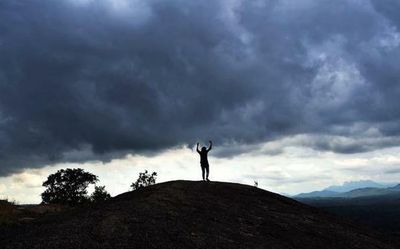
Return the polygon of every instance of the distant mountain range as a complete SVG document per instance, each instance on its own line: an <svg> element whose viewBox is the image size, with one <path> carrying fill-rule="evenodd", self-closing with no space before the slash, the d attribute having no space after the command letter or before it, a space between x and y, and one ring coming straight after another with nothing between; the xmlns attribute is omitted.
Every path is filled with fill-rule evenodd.
<svg viewBox="0 0 400 249"><path fill-rule="evenodd" d="M362 188L385 188L392 187L397 184L378 183L371 180L361 180L359 181L353 181L345 182L341 185L339 185L331 186L323 190L342 193Z"/></svg>
<svg viewBox="0 0 400 249"><path fill-rule="evenodd" d="M364 180L360 181L356 181L346 182L342 185L338 186L331 186L320 191L315 191L308 193L302 193L298 195L294 196L294 198L330 198L334 197L343 198L352 198L368 196L374 196L396 194L400 194L400 185L390 184L377 183L373 181L369 180Z"/></svg>

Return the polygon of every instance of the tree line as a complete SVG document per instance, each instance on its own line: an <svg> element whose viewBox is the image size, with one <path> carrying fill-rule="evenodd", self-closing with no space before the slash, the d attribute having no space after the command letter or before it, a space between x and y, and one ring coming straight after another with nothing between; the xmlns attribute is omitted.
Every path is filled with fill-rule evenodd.
<svg viewBox="0 0 400 249"><path fill-rule="evenodd" d="M80 168L72 169L68 168L59 170L55 173L48 176L47 180L43 182L42 186L46 188L44 192L41 195L43 204L58 204L72 206L76 206L91 203L97 203L105 201L111 198L111 195L106 191L105 186L97 186L96 184L99 180L98 176L91 173L87 172ZM130 185L133 191L156 183L157 172L150 173L146 170L140 173L137 180ZM89 196L88 192L88 187L91 185L95 185L93 193Z"/></svg>

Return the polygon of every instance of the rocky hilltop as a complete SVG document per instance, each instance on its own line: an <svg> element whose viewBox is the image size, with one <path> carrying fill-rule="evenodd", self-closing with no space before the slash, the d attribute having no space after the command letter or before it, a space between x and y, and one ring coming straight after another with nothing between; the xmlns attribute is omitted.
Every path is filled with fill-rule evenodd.
<svg viewBox="0 0 400 249"><path fill-rule="evenodd" d="M83 208L45 217L22 225L0 229L0 244L2 248L75 248L111 248L158 248L162 249L215 248L230 248L311 249L391 249L400 248L400 245L381 234L356 225L291 199L254 187L232 183L210 182L174 181L159 184L119 195L104 203L95 206Z"/></svg>

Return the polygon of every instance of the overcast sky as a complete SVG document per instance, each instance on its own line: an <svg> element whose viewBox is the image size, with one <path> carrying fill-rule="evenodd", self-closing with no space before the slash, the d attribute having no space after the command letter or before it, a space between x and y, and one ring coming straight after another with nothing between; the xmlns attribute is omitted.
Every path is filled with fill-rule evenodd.
<svg viewBox="0 0 400 249"><path fill-rule="evenodd" d="M214 141L215 149L210 153L211 179L247 183L258 180L261 187L277 192L293 193L312 190L349 180L368 179L397 182L400 175L400 17L398 13L400 2L396 0L201 0L0 0L0 194L23 203L40 201L41 184L49 174L66 167L81 167L100 176L100 182L114 195L128 190L138 173L145 168L159 172L159 181L200 178L199 158L192 148L196 142Z"/></svg>

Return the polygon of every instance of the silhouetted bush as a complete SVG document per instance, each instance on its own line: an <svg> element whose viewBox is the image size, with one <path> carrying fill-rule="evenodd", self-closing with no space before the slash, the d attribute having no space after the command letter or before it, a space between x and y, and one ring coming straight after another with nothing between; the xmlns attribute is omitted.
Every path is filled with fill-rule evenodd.
<svg viewBox="0 0 400 249"><path fill-rule="evenodd" d="M111 198L111 195L105 190L105 186L95 186L95 189L90 198L92 202L97 203L105 201Z"/></svg>
<svg viewBox="0 0 400 249"><path fill-rule="evenodd" d="M139 173L139 177L138 178L131 186L133 190L134 190L151 185L155 184L156 182L157 173L155 172L154 172L151 174L150 175L146 169L145 172L141 173Z"/></svg>
<svg viewBox="0 0 400 249"><path fill-rule="evenodd" d="M47 188L41 195L42 197L42 202L47 204L49 203L56 204L60 204L74 206L80 204L86 203L91 200L87 194L87 188L90 184L94 184L98 181L98 177L96 175L86 172L82 169L78 168L79 169L62 169L58 171L54 174L49 175L47 180L43 182L43 186Z"/></svg>

